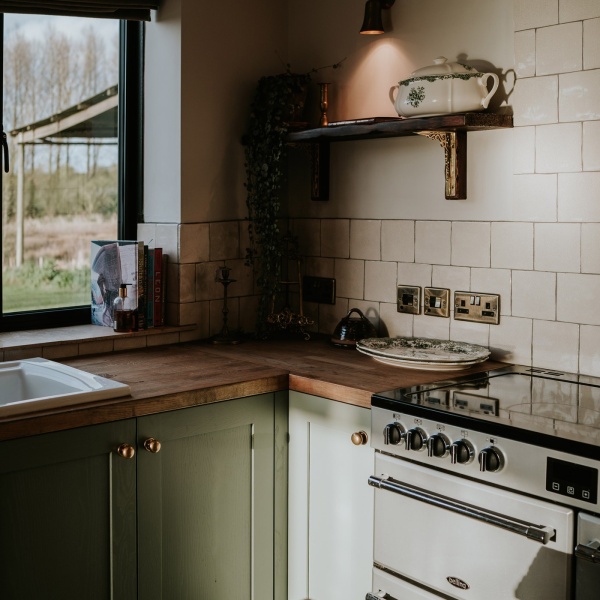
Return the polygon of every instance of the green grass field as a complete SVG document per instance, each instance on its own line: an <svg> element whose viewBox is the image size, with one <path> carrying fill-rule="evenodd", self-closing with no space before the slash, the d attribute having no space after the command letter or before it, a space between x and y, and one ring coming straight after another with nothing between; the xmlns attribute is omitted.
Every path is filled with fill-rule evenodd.
<svg viewBox="0 0 600 600"><path fill-rule="evenodd" d="M87 287L84 289L67 289L52 285L30 286L25 284L19 287L11 286L3 289L3 312L7 313L21 311L28 311L70 306L90 305L90 291Z"/></svg>

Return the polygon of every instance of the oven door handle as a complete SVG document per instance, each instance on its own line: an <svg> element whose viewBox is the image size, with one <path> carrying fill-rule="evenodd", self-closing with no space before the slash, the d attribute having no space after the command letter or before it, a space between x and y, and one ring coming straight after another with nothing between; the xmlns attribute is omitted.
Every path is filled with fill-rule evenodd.
<svg viewBox="0 0 600 600"><path fill-rule="evenodd" d="M392 492L432 505L487 523L526 537L532 540L545 544L555 537L556 531L549 527L527 523L527 522L514 520L480 508L458 502L439 495L406 485L386 477L369 476L368 484L374 487Z"/></svg>
<svg viewBox="0 0 600 600"><path fill-rule="evenodd" d="M587 544L578 544L575 549L575 557L582 559L598 564L600 563L600 540L594 540Z"/></svg>

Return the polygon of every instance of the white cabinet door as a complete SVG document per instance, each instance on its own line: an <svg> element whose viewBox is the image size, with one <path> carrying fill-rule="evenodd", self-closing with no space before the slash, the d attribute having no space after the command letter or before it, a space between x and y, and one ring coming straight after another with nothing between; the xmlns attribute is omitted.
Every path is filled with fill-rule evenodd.
<svg viewBox="0 0 600 600"><path fill-rule="evenodd" d="M374 469L374 452L368 443L359 446L352 444L351 437L354 432L366 431L370 436L370 410L292 391L289 404L289 426L288 569L288 600L344 600L364 598L371 587L373 552L373 490L367 482Z"/></svg>

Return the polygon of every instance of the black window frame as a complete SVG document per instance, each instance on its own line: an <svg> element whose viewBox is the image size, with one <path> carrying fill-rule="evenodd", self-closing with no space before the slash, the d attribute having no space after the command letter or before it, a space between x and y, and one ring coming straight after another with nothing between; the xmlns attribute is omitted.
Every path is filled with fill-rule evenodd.
<svg viewBox="0 0 600 600"><path fill-rule="evenodd" d="M120 55L118 91L119 100L118 123L118 238L126 240L135 240L137 236L137 223L143 221L143 87L144 23L140 21L122 21L120 23ZM72 307L18 312L4 314L2 310L2 280L0 277L0 332L91 324L91 306ZM0 48L0 74L3 67L4 33L4 14L0 13L0 26L2 41ZM4 98L3 77L0 77L0 101ZM0 241L2 238L2 224L0 220ZM0 203L2 190L0 185Z"/></svg>

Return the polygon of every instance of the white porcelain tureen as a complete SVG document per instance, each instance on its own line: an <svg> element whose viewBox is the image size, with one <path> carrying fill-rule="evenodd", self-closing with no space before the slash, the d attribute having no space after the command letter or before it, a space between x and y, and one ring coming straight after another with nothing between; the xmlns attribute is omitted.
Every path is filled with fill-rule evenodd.
<svg viewBox="0 0 600 600"><path fill-rule="evenodd" d="M439 57L434 60L434 65L415 70L409 78L401 81L390 90L392 101L398 114L405 117L421 116L429 116L476 111L486 109L492 97L499 87L499 77L494 73L480 73L470 66L459 63L448 63L446 57ZM489 78L493 80L492 90L488 90L487 84ZM398 88L397 95L394 100L393 91Z"/></svg>

